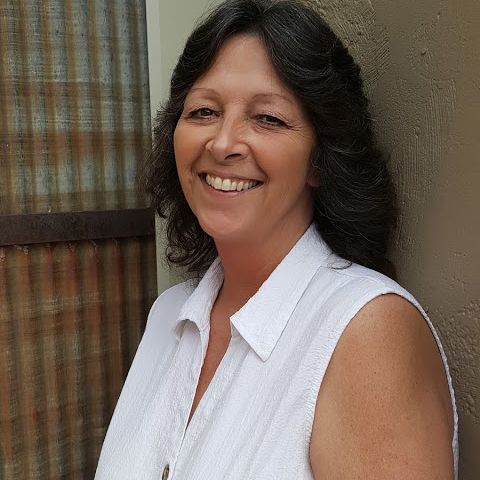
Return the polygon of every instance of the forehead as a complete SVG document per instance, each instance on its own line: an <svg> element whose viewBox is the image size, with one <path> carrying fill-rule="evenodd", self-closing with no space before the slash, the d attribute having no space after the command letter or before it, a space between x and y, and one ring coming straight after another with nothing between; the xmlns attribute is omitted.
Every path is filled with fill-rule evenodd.
<svg viewBox="0 0 480 480"><path fill-rule="evenodd" d="M256 35L240 34L231 37L224 42L210 68L193 85L191 92L204 92L208 90L214 90L218 93L233 93L239 96L254 96L258 98L265 98L270 97L285 100L292 103L297 103L293 94L279 77L272 64L262 41Z"/></svg>

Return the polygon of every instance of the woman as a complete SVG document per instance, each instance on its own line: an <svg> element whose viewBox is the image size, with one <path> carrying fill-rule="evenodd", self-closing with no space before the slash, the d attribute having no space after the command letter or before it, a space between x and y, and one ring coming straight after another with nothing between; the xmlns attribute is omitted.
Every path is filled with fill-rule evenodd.
<svg viewBox="0 0 480 480"><path fill-rule="evenodd" d="M310 6L293 0L226 0L189 37L172 78L170 99L158 117L149 183L158 212L167 218L170 261L184 266L198 278L170 288L157 299L149 315L146 330L110 424L97 471L96 479L386 479L450 479L457 474L457 421L453 392L443 349L429 319L413 297L385 274L393 274L385 255L395 220L394 193L385 163L375 144L358 68L338 38Z"/></svg>

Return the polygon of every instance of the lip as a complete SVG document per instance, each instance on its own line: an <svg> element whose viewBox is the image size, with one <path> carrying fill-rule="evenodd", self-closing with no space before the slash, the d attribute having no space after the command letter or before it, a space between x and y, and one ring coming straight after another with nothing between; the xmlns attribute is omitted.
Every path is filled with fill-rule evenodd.
<svg viewBox="0 0 480 480"><path fill-rule="evenodd" d="M226 191L218 190L210 186L206 181L206 174L202 174L198 176L200 180L207 193L216 197L237 197L255 190L263 185L261 184L248 190L236 191Z"/></svg>
<svg viewBox="0 0 480 480"><path fill-rule="evenodd" d="M199 173L200 177L203 179L205 178L207 174L208 174L213 177L219 177L223 179L229 179L246 181L250 181L252 180L260 183L264 183L262 181L257 179L253 177L248 177L234 173L230 172L221 172L214 170L204 170Z"/></svg>

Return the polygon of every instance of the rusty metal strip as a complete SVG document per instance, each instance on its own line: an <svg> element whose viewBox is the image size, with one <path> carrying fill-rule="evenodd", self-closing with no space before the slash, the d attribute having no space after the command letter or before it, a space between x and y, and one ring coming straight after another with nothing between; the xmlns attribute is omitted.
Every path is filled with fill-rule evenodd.
<svg viewBox="0 0 480 480"><path fill-rule="evenodd" d="M94 180L95 184L95 191L97 199L96 204L105 208L107 204L104 193L106 189L105 181L107 153L106 154L107 147L105 143L103 121L105 117L105 96L106 92L102 86L100 81L90 81L90 99L93 107L90 127L95 134L93 146L96 150L96 157L98 160L92 166L95 170ZM88 21L87 38L90 74L92 79L98 79L102 78L99 58L100 52L98 41L102 34L108 35L106 26L102 24L102 17L97 17L102 9L104 2L93 2L89 1L86 6ZM75 45L72 53L77 62L79 57L75 54ZM123 185L116 184L116 189L123 189ZM107 21L110 20L110 16L104 12ZM107 35L106 40L110 42L113 41ZM120 207L125 207L121 204L116 204ZM115 153L118 153L123 149L121 148ZM115 197L119 192L115 191ZM113 49L110 54L114 55ZM115 132L115 125L112 130ZM110 48L114 47L110 43ZM84 114L81 109L80 114Z"/></svg>
<svg viewBox="0 0 480 480"><path fill-rule="evenodd" d="M111 113L113 113L113 130L116 137L115 141L123 146L117 152L116 158L117 168L117 184L118 188L117 205L121 208L125 208L126 204L125 188L126 184L125 171L126 161L125 152L126 146L125 141L129 136L124 133L125 127L124 114L121 102L113 101L111 107ZM122 13L116 5L110 5L111 9L107 18L106 30L112 40L111 47L111 55L115 58L121 58L121 44L125 41L123 36L119 36L119 27L121 28L122 20ZM124 98L124 87L122 84L122 65L119 61L111 63L111 76L112 74L111 91L112 99L119 98ZM97 56L97 63L101 56ZM128 14L128 10L124 13Z"/></svg>
<svg viewBox="0 0 480 480"><path fill-rule="evenodd" d="M0 215L0 246L17 245L23 245L95 239L139 237L154 235L154 214L152 209L148 208L137 209L56 213L44 214L7 215Z"/></svg>
<svg viewBox="0 0 480 480"><path fill-rule="evenodd" d="M144 75L148 78L147 69L145 64L147 59L141 52L145 51L147 47L146 40L146 7L145 1L141 6L136 6L130 1L128 5L129 24L131 27L129 30L129 43L133 52L132 59L135 65L132 71L133 85L141 85ZM132 130L132 135L133 147L136 159L145 159L145 152L150 151L152 140L150 135L145 135L145 132L151 132L150 115L150 102L143 101L144 90L136 87L133 91L135 108L133 109L134 125L144 125L142 129L138 128L141 132L141 134L135 129ZM135 191L142 192L142 188L139 184L139 175L137 175ZM149 121L145 126L145 120Z"/></svg>
<svg viewBox="0 0 480 480"><path fill-rule="evenodd" d="M8 70L9 54L12 49L6 49L1 47L9 44L7 6L2 3L0 6L0 50L2 58L0 62L0 103L2 106L0 109L0 123L1 127L0 134L0 169L2 173L0 176L0 187L2 194L2 202L0 202L0 213L9 211L10 205L14 203L14 194L15 190L13 181L16 165L8 160L11 153L11 148L8 140L13 129L11 124L12 120L12 103L7 100L11 99L13 90L7 82L9 78Z"/></svg>

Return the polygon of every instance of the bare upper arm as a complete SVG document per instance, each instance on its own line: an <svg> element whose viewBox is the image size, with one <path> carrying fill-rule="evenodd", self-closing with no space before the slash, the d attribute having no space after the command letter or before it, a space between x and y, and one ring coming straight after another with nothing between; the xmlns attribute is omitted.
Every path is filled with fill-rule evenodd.
<svg viewBox="0 0 480 480"><path fill-rule="evenodd" d="M370 302L353 318L338 342L322 383L317 402L310 446L310 459L315 479L390 479L453 479L453 457L451 445L453 426L451 402L443 364L436 343L428 326L418 310L406 300L394 294L388 294L376 298Z"/></svg>

